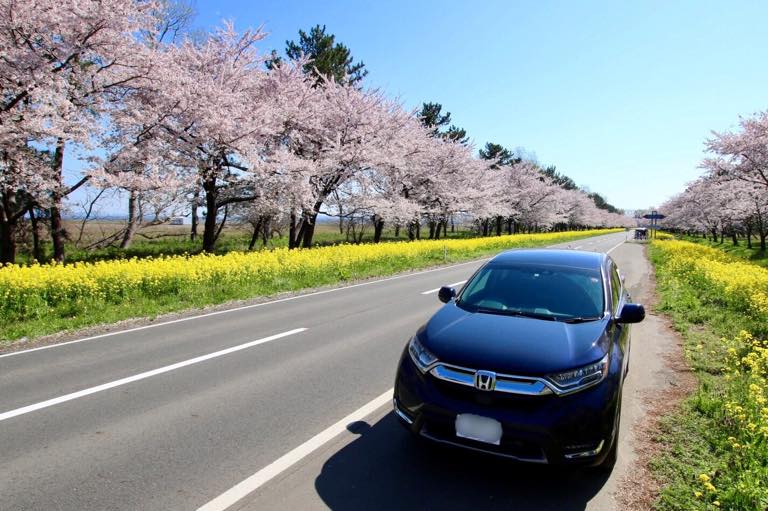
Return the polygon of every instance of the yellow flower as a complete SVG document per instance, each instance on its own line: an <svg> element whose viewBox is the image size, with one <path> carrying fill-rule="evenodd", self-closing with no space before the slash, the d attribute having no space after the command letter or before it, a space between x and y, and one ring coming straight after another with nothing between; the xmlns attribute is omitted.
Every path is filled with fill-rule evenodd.
<svg viewBox="0 0 768 511"><path fill-rule="evenodd" d="M561 241L616 231L612 229L465 239L429 240L377 244L341 245L295 250L285 248L248 252L232 252L222 255L207 254L162 256L142 259L136 258L89 263L59 264L7 265L0 267L0 320L8 323L34 315L45 314L46 309L69 303L89 304L103 302L119 303L139 295L150 299L184 293L194 294L197 288L208 286L237 288L250 284L271 284L292 279L333 276L344 279L358 278L359 271L369 265L399 261L403 262L428 260L443 261L445 257L465 258L481 252L508 249L543 242Z"/></svg>

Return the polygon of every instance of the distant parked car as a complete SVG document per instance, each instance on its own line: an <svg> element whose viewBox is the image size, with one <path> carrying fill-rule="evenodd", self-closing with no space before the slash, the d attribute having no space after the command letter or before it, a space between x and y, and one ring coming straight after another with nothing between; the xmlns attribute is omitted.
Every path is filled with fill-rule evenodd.
<svg viewBox="0 0 768 511"><path fill-rule="evenodd" d="M637 240L644 240L648 238L648 229L644 228L637 228L636 230L635 228L634 238Z"/></svg>
<svg viewBox="0 0 768 511"><path fill-rule="evenodd" d="M170 225L184 225L184 218L182 217L175 217L170 219Z"/></svg>
<svg viewBox="0 0 768 511"><path fill-rule="evenodd" d="M415 435L436 442L534 463L579 464L611 469L616 460L623 381L628 370L630 347L630 324L644 320L644 306L632 303L614 262L607 254L567 250L520 250L501 253L473 274L458 296L453 288L441 287L438 298L446 304L408 341L400 361L394 389L394 409L402 424Z"/></svg>

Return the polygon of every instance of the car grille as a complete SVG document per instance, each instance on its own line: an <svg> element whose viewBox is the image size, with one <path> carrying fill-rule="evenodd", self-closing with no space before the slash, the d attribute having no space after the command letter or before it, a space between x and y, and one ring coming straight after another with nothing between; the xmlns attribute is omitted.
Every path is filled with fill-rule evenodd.
<svg viewBox="0 0 768 511"><path fill-rule="evenodd" d="M549 384L540 378L499 374L495 374L495 387L493 391L481 391L496 394L531 396L543 396L552 395L553 391ZM453 385L475 390L475 370L443 363L439 363L428 372L435 378L440 381L449 383Z"/></svg>
<svg viewBox="0 0 768 511"><path fill-rule="evenodd" d="M522 412L531 411L531 412L541 408L545 400L554 398L554 396L541 396L543 397L495 392L480 391L474 388L456 384L437 379L433 379L434 387L444 396L450 399L460 401L473 403L485 407L496 409L508 409L513 408Z"/></svg>

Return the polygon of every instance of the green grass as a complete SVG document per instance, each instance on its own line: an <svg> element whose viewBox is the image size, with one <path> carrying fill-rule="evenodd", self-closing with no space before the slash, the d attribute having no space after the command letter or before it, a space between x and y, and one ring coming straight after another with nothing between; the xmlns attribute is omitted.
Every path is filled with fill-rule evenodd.
<svg viewBox="0 0 768 511"><path fill-rule="evenodd" d="M182 287L177 292L151 297L143 296L137 292L121 298L119 302L82 298L54 306L32 310L25 317L17 317L10 321L0 322L0 347L20 338L33 338L48 334L139 317L153 317L171 312L198 308L233 301L274 295L278 293L318 287L373 277L389 275L409 270L466 261L494 254L499 249L465 250L448 251L446 258L441 250L426 256L403 258L393 258L376 262L365 261L361 262L344 274L334 273L303 275L299 273L268 280L229 285L192 286ZM590 235L555 239L535 240L515 247L534 247L581 239Z"/></svg>
<svg viewBox="0 0 768 511"><path fill-rule="evenodd" d="M654 508L661 510L690 510L709 509L760 510L768 509L768 449L763 439L750 446L754 450L746 453L734 449L729 438L737 437L746 445L752 437L735 424L724 409L727 401L746 402L747 376L732 378L726 369L727 347L735 345L730 341L739 331L746 330L761 338L768 338L768 326L752 319L741 311L730 310L719 297L674 276L666 266L666 255L656 246L650 245L649 253L657 272L657 290L660 296L659 308L672 319L674 327L682 335L686 357L699 382L699 389L683 402L679 410L661 420L659 441L666 447L651 463L651 470L664 485ZM717 488L716 492L708 492L700 478L705 473Z"/></svg>

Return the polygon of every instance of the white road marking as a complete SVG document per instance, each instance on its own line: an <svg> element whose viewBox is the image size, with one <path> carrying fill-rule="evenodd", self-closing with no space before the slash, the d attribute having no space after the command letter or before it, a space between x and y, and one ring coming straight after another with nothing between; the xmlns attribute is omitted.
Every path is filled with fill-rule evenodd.
<svg viewBox="0 0 768 511"><path fill-rule="evenodd" d="M607 251L606 254L609 254L614 250L626 242L624 240L622 241Z"/></svg>
<svg viewBox="0 0 768 511"><path fill-rule="evenodd" d="M584 245L580 245L573 248L576 250L581 249L583 246Z"/></svg>
<svg viewBox="0 0 768 511"><path fill-rule="evenodd" d="M66 342L24 350L0 354L0 358L15 356L48 349L61 347L72 344L114 336L177 323L184 322L200 318L224 314L279 303L355 288L414 276L439 271L476 263L488 260L488 257L452 265L416 272L399 275L382 279L304 294L288 297L281 299L242 306L177 319L123 330L119 330Z"/></svg>
<svg viewBox="0 0 768 511"><path fill-rule="evenodd" d="M298 328L292 330L259 339L173 364L89 388L30 405L5 412L0 414L0 421L2 421L38 410L107 390L168 372L242 350L302 332L308 328Z"/></svg>
<svg viewBox="0 0 768 511"><path fill-rule="evenodd" d="M381 395L308 440L223 493L198 509L198 511L219 511L227 509L239 501L303 459L346 430L347 425L353 422L359 421L383 406L391 402L393 394L392 387Z"/></svg>
<svg viewBox="0 0 768 511"><path fill-rule="evenodd" d="M434 294L432 293L438 292L440 288L436 288L420 293L423 295ZM467 280L463 280L452 284L449 284L448 287L454 287L465 283L466 281Z"/></svg>

